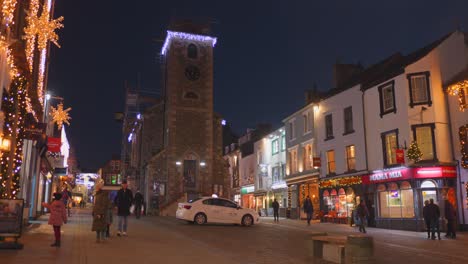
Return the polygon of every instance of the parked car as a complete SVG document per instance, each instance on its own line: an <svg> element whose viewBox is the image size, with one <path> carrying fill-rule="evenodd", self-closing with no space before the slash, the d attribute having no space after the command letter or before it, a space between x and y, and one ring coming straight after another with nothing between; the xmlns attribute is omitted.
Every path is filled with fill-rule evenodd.
<svg viewBox="0 0 468 264"><path fill-rule="evenodd" d="M238 224L245 226L250 226L259 222L259 215L255 210L240 207L234 202L226 199L214 197L205 197L192 200L186 203L179 203L176 214L176 218L200 225L207 223L215 223Z"/></svg>

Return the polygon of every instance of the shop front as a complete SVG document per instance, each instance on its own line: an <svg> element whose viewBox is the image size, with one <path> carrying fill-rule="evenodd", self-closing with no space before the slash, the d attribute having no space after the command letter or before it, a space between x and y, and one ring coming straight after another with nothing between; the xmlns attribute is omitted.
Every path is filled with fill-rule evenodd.
<svg viewBox="0 0 468 264"><path fill-rule="evenodd" d="M286 217L286 213L288 196L288 188L285 182L280 182L282 183L274 183L271 187L271 200L272 202L275 198L278 202L279 204L279 216L282 217Z"/></svg>
<svg viewBox="0 0 468 264"><path fill-rule="evenodd" d="M243 208L247 208L254 209L254 211L256 206L254 194L254 189L255 189L253 185L249 186L243 186L241 189L241 205Z"/></svg>
<svg viewBox="0 0 468 264"><path fill-rule="evenodd" d="M286 211L286 217L293 219L306 219L307 216L303 209L303 204L308 195L312 202L314 208L314 212L313 219L319 219L319 212L318 208L320 208L319 193L319 188L318 173L314 174L314 175L297 179L287 179L286 183L288 187L288 207Z"/></svg>
<svg viewBox="0 0 468 264"><path fill-rule="evenodd" d="M395 229L418 231L425 230L422 212L424 204L424 201L432 199L440 208L442 218L443 216L445 200L448 200L455 208L457 207L456 182L457 173L455 167L449 166L439 166L435 167L401 167L387 170L375 171L371 174L363 177L363 183L368 193L374 193L370 197L376 205L375 219L376 227L382 228Z"/></svg>
<svg viewBox="0 0 468 264"><path fill-rule="evenodd" d="M349 177L345 177L326 179L322 179L320 182L320 198L321 196L320 217L321 221L327 222L347 224L348 223L352 224L353 222L352 215L353 217L353 211L363 198L362 177L360 176L353 176Z"/></svg>

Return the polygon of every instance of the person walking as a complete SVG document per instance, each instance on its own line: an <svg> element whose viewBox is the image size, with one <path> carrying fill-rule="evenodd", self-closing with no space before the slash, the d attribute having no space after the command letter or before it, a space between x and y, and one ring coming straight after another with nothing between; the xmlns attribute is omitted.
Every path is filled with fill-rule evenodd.
<svg viewBox="0 0 468 264"><path fill-rule="evenodd" d="M100 243L106 239L107 220L106 218L109 206L110 206L110 201L107 194L102 189L104 182L101 180L95 184L95 188L96 192L94 198L94 204L92 213L93 217L92 230L96 232L96 243Z"/></svg>
<svg viewBox="0 0 468 264"><path fill-rule="evenodd" d="M127 219L130 214L130 208L133 202L133 196L131 190L128 189L128 185L126 180L122 180L122 187L118 192L114 202L118 209L118 229L117 236L127 236L127 227L128 223Z"/></svg>
<svg viewBox="0 0 468 264"><path fill-rule="evenodd" d="M110 226L112 225L113 221L113 205L112 201L110 197L111 196L109 192L108 198L109 200L109 204L106 216L107 227L106 230L106 238L109 238L110 236Z"/></svg>
<svg viewBox="0 0 468 264"><path fill-rule="evenodd" d="M435 204L433 199L430 199L430 202L428 206L427 213L429 220L430 218L431 226L431 234L432 232L431 239L434 240L435 240L435 232L437 231L439 241L441 239L440 234L439 221L440 215L440 211L439 207Z"/></svg>
<svg viewBox="0 0 468 264"><path fill-rule="evenodd" d="M313 205L309 196L307 196L304 202L303 209L306 214L307 214L307 224L310 225L310 222L312 218L313 212L314 210Z"/></svg>
<svg viewBox="0 0 468 264"><path fill-rule="evenodd" d="M61 226L67 223L67 215L65 206L62 200L61 201L62 195L59 193L53 193L54 198L51 204L46 203L42 203L43 206L49 209L50 213L48 224L53 226L55 242L49 246L53 247L61 247Z"/></svg>
<svg viewBox="0 0 468 264"><path fill-rule="evenodd" d="M428 204L429 206L429 200L425 200L424 203L423 212L423 216L426 227L428 238L429 240L431 237L431 220L429 214L429 209Z"/></svg>
<svg viewBox="0 0 468 264"><path fill-rule="evenodd" d="M447 220L447 232L445 236L446 238L450 238L455 239L456 237L455 224L456 216L456 212L454 206L447 200L445 200L445 207L444 211L445 215L445 219Z"/></svg>
<svg viewBox="0 0 468 264"><path fill-rule="evenodd" d="M279 221L279 204L277 200L275 198L272 204L274 215L274 221L280 222Z"/></svg>
<svg viewBox="0 0 468 264"><path fill-rule="evenodd" d="M69 204L72 197L72 195L70 191L69 191L67 186L65 186L63 191L62 192L62 197L63 203L64 203L68 213L68 217L72 216L71 215L70 207Z"/></svg>
<svg viewBox="0 0 468 264"><path fill-rule="evenodd" d="M137 219L139 219L141 215L141 211L143 202L143 196L138 189L137 192L136 191L134 199L135 209L135 215Z"/></svg>
<svg viewBox="0 0 468 264"><path fill-rule="evenodd" d="M357 214L359 230L361 232L366 233L365 225L366 223L366 219L369 215L369 213L367 207L364 202L364 200L360 200L360 203L357 208Z"/></svg>

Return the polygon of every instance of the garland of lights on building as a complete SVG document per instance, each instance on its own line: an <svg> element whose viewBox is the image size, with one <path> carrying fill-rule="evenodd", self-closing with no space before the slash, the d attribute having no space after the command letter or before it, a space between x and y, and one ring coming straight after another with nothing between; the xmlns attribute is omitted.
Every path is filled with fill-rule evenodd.
<svg viewBox="0 0 468 264"><path fill-rule="evenodd" d="M458 96L459 107L460 111L464 112L468 107L468 102L466 102L464 92L466 88L467 90L468 84L468 80L465 80L461 81L449 86L448 89L448 94L454 96Z"/></svg>
<svg viewBox="0 0 468 264"><path fill-rule="evenodd" d="M362 183L362 179L361 176L350 176L352 177L339 178L335 179L331 179L320 181L319 186L319 188L323 189L328 188L333 188L339 186L348 186L357 185Z"/></svg>
<svg viewBox="0 0 468 264"><path fill-rule="evenodd" d="M2 170L0 172L0 197L5 198L16 199L20 189L20 172L22 161L22 150L24 138L25 138L24 119L27 113L26 98L26 91L27 83L25 77L17 77L12 82L9 93L4 95L2 103L3 110L6 114L5 119L4 131L3 132L4 136L11 139L15 138L14 146L12 146L10 151L13 151L13 155L9 152L3 152L0 161ZM8 181L11 184L8 186ZM10 160L12 156L13 160ZM6 189L9 187L10 190Z"/></svg>
<svg viewBox="0 0 468 264"><path fill-rule="evenodd" d="M467 140L468 136L468 125L463 125L465 126L460 127L459 131L460 141L460 147L462 156L462 160L461 165L462 163L463 168L468 169L468 150L467 144L468 144Z"/></svg>

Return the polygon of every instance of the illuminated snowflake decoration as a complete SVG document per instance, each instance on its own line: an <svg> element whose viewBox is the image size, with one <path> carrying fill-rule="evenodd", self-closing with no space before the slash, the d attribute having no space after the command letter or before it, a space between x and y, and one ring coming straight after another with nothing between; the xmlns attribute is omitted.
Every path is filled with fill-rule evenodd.
<svg viewBox="0 0 468 264"><path fill-rule="evenodd" d="M37 0L32 0L30 9L28 13L27 21L28 25L24 30L25 34L22 38L26 40L27 44L26 50L28 62L32 72L32 68L34 56L34 47L36 38L37 38L38 48L40 50L45 50L49 41L53 42L57 47L61 47L58 43L59 38L55 30L65 27L62 23L64 19L62 16L56 19L50 19L50 10L44 7L41 16L38 15L39 4Z"/></svg>
<svg viewBox="0 0 468 264"><path fill-rule="evenodd" d="M69 121L71 118L68 112L73 109L71 108L63 109L63 104L61 103L56 107L58 108L50 107L52 108L52 112L51 115L53 119L54 123L55 122L59 129L62 129L63 123L65 123L68 125L70 125Z"/></svg>

